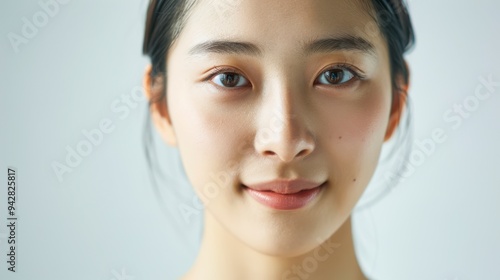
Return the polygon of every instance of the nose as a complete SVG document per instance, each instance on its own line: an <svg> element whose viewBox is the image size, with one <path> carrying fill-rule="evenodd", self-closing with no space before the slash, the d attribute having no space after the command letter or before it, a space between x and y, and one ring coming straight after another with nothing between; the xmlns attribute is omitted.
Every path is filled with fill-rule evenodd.
<svg viewBox="0 0 500 280"><path fill-rule="evenodd" d="M265 100L266 108L262 108L261 112L263 117L259 117L260 122L257 131L254 144L258 152L265 157L278 158L284 162L290 162L299 158L303 158L312 153L315 148L315 138L308 124L308 118L310 118L304 104L308 103L301 99L304 95L299 95L289 90L281 90L280 94L265 94L274 101Z"/></svg>

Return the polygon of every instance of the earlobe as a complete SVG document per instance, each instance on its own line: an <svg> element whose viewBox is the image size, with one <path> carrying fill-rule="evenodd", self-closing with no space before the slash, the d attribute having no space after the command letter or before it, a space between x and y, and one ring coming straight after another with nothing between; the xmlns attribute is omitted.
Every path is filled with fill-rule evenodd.
<svg viewBox="0 0 500 280"><path fill-rule="evenodd" d="M393 101L391 108L391 112L388 125L387 127L386 134L384 138L384 142L389 140L392 136L397 128L399 126L401 117L403 113L404 108L406 101L406 93L400 92L395 94L399 97L395 97L394 99L398 99L397 101Z"/></svg>
<svg viewBox="0 0 500 280"><path fill-rule="evenodd" d="M408 74L408 80L406 83L401 74L397 79L398 86L399 90L394 88L394 94L391 107L391 111L389 121L384 139L384 142L388 141L392 136L397 128L400 124L400 121L403 114L404 109L406 105L408 96L409 80L410 75L409 72L409 68L407 63L405 60L405 66L407 70Z"/></svg>
<svg viewBox="0 0 500 280"><path fill-rule="evenodd" d="M169 116L166 102L166 98L158 98L163 94L164 90L163 81L162 82L163 77L151 78L152 69L152 65L148 64L145 69L143 80L143 86L146 97L149 102L150 115L154 126L164 142L173 147L177 146L177 143L173 126Z"/></svg>

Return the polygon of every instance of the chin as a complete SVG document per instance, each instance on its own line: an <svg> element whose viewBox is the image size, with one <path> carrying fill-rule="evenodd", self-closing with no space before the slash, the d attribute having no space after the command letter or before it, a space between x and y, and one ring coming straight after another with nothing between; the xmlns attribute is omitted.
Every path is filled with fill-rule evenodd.
<svg viewBox="0 0 500 280"><path fill-rule="evenodd" d="M251 248L260 253L272 257L287 258L291 258L300 256L305 254L309 252L315 248L320 244L313 239L309 240L290 240L289 242L285 241L273 242L272 241L266 242L255 242L251 244L248 244Z"/></svg>
<svg viewBox="0 0 500 280"><path fill-rule="evenodd" d="M292 224L280 221L273 224L268 224L267 228L264 223L259 226L259 230L248 231L249 235L242 236L241 240L248 246L256 251L269 256L276 257L282 257L291 258L303 255L313 250L334 233L335 229L334 224L326 226L325 221L312 221L315 227L312 227L308 225ZM323 226L320 229L319 225Z"/></svg>

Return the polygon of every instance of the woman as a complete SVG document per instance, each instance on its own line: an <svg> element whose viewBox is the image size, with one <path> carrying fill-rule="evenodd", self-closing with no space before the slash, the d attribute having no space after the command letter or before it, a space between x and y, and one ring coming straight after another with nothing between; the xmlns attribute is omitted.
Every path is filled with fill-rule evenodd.
<svg viewBox="0 0 500 280"><path fill-rule="evenodd" d="M293 0L160 0L151 2L148 11L143 52L152 59L144 74L144 86L149 102L152 121L165 143L178 148L186 174L196 193L205 206L202 243L196 261L181 279L366 279L354 252L351 228L351 212L368 184L377 165L382 145L394 135L406 102L409 74L403 55L414 41L410 19L402 2L398 0L351 1L333 0L299 1Z"/></svg>

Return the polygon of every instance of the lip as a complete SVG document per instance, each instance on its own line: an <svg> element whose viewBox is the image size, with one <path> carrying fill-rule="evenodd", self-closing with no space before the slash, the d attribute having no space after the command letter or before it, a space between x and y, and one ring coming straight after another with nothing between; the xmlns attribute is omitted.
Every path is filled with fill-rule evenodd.
<svg viewBox="0 0 500 280"><path fill-rule="evenodd" d="M247 186L243 185L245 191L254 199L258 202L273 209L282 210L289 210L298 209L304 207L316 197L317 197L321 190L327 182L321 183L312 182L304 179L288 180L281 179Z"/></svg>

